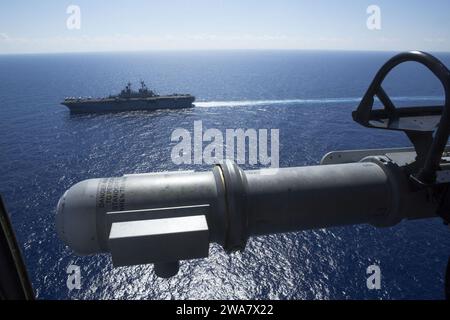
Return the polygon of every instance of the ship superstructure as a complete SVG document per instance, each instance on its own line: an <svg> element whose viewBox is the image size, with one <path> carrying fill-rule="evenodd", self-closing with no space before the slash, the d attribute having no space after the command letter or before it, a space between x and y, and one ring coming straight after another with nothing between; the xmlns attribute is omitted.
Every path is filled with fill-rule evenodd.
<svg viewBox="0 0 450 320"><path fill-rule="evenodd" d="M147 88L143 80L140 83L141 87L136 91L132 90L132 86L130 81L118 95L111 95L105 98L86 98L78 97L80 98L71 97L65 98L62 104L69 108L71 112L76 113L107 112L112 112L136 110L178 109L194 107L193 102L195 101L195 97L189 94L181 94L159 95Z"/></svg>

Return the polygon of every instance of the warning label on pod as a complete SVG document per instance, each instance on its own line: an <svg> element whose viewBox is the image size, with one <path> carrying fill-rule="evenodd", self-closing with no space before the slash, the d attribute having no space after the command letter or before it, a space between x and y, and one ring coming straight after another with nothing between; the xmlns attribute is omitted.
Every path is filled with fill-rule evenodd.
<svg viewBox="0 0 450 320"><path fill-rule="evenodd" d="M121 211L125 210L125 187L126 177L121 177L119 178L105 178L101 180L98 186L97 193L97 208L107 209L105 211Z"/></svg>

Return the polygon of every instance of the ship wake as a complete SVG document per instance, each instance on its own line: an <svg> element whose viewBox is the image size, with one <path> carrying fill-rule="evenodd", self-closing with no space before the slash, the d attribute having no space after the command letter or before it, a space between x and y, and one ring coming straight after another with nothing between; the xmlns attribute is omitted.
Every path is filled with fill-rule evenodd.
<svg viewBox="0 0 450 320"><path fill-rule="evenodd" d="M195 107L206 108L231 107L248 107L257 106L280 105L293 105L298 104L302 105L311 104L323 104L356 103L360 102L361 98L345 97L347 98L335 98L313 99L294 99L272 100L251 100L229 101L199 101L194 103ZM399 96L397 97L392 97L392 102L408 102L417 103L426 102L430 103L433 102L442 104L444 97L440 96Z"/></svg>

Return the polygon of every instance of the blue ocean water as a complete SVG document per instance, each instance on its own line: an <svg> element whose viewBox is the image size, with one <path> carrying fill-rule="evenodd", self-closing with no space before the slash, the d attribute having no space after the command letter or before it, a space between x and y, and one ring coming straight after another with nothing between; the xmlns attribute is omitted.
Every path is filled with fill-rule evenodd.
<svg viewBox="0 0 450 320"><path fill-rule="evenodd" d="M208 52L191 52L28 55L0 56L0 192L4 195L38 299L168 299L172 298L341 299L409 299L414 298L443 299L444 271L450 248L449 229L438 219L404 222L392 228L379 229L366 225L334 228L252 238L244 252L227 256L218 245L211 245L209 259L183 262L179 274L169 280L156 278L151 265L113 269L108 255L77 257L56 236L54 219L57 201L66 189L81 180L96 177L119 176L123 174L186 169L207 170L209 165L176 166L171 160L171 132L178 127L192 131L194 120L202 120L204 129L251 128L280 129L280 167L317 164L324 154L331 150L410 146L404 134L363 128L352 122L351 114L376 71L393 53L288 51ZM184 92L196 95L198 102L196 108L189 110L90 115L71 115L59 102L66 96L103 96L119 91L126 82L144 80L158 93ZM442 101L442 89L437 81L420 66L405 64L387 79L385 87L399 105L416 104L435 104ZM368 291L366 284L366 267L375 263L382 268L382 290ZM69 264L80 265L82 278L81 289L68 291L66 269ZM438 54L440 59L450 67L450 55Z"/></svg>

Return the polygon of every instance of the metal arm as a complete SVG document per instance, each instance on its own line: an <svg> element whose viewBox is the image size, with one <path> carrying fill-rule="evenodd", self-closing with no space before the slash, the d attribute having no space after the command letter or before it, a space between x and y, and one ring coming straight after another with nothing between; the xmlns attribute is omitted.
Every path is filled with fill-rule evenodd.
<svg viewBox="0 0 450 320"><path fill-rule="evenodd" d="M383 129L404 131L415 146L421 168L412 178L421 184L430 184L435 182L437 170L450 133L450 72L445 65L436 58L428 53L417 51L412 51L396 55L384 64L377 73L374 78L357 109L353 114L353 119L364 126ZM388 73L397 66L405 62L417 62L428 68L440 81L443 87L445 96L445 106L434 107L396 108L391 100L384 90L381 85ZM385 110L373 110L374 96L378 97L384 106ZM436 133L433 140L432 134L436 129Z"/></svg>

